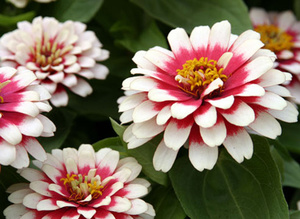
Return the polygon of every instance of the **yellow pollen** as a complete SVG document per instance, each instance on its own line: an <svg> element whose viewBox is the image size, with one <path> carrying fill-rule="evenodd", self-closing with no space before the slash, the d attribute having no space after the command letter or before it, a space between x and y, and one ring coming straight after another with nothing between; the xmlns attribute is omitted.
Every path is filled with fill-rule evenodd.
<svg viewBox="0 0 300 219"><path fill-rule="evenodd" d="M193 60L189 60L184 64L182 69L176 69L177 75L174 79L180 83L179 88L188 93L198 98L199 98L201 94L209 84L213 81L218 78L225 82L227 80L227 76L221 72L225 69L217 67L217 61L213 60L210 60L206 57L201 57L199 60L195 58Z"/></svg>
<svg viewBox="0 0 300 219"><path fill-rule="evenodd" d="M293 46L293 36L282 30L276 26L272 25L260 25L256 27L253 29L261 34L261 41L265 44L264 48L268 49L274 52L278 52L284 50L290 50Z"/></svg>
<svg viewBox="0 0 300 219"><path fill-rule="evenodd" d="M62 178L59 180L64 182L63 183L66 188L70 194L68 201L73 201L82 205L84 205L84 202L79 202L83 200L88 196L91 195L92 199L96 199L102 195L104 188L104 187L101 183L100 177L92 177L89 181L88 176L84 176L80 174L76 175L76 174L69 175L71 174L66 174L66 178Z"/></svg>
<svg viewBox="0 0 300 219"><path fill-rule="evenodd" d="M32 61L36 63L37 65L41 67L52 66L56 66L61 64L63 60L63 58L62 57L72 49L73 49L73 46L71 45L61 47L55 40L52 42L47 35L43 35L45 36L40 39L36 40L36 44L35 47L31 48L30 49L32 56Z"/></svg>
<svg viewBox="0 0 300 219"><path fill-rule="evenodd" d="M11 80L6 80L8 81L5 81L1 83L0 84L0 92L1 94L1 89L11 82ZM4 103L4 99L1 95L0 97L0 102L3 103Z"/></svg>

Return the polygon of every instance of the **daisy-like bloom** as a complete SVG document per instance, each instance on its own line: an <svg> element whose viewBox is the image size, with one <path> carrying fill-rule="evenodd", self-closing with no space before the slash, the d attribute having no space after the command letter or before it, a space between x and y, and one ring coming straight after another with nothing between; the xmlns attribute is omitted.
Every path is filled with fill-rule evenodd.
<svg viewBox="0 0 300 219"><path fill-rule="evenodd" d="M50 102L55 106L65 106L68 102L68 96L66 90L67 87L73 92L83 97L92 93L92 88L84 78L90 79L94 78L99 79L105 79L108 73L108 69L103 65L95 62L104 60L108 58L109 54L107 50L101 49L102 45L93 31L86 31L86 25L80 22L67 21L63 23L59 23L56 19L47 17L37 17L30 23L26 21L19 22L17 29L2 36L0 40L0 51L1 65L14 67L23 66L33 71L36 75L39 81L52 95Z"/></svg>
<svg viewBox="0 0 300 219"><path fill-rule="evenodd" d="M265 45L263 47L272 51L276 54L277 58L275 63L275 67L280 70L285 71L292 73L293 77L291 82L286 85L293 97L293 101L298 104L300 104L300 22L296 20L295 15L291 11L277 12L267 12L263 9L259 8L252 8L250 11L250 17L255 31L259 32L261 35L261 40Z"/></svg>
<svg viewBox="0 0 300 219"><path fill-rule="evenodd" d="M7 0L7 1L12 3L15 7L22 8L23 8L28 4L29 0ZM33 0L40 3L48 3L56 0Z"/></svg>
<svg viewBox="0 0 300 219"><path fill-rule="evenodd" d="M154 218L155 214L153 207L140 198L148 193L150 183L144 179L137 177L141 171L142 167L134 158L130 157L119 159L119 152L113 150L109 148L100 149L96 154L91 144L84 144L79 147L78 152L75 148L56 149L52 151L52 154L47 154L47 160L43 162L37 161L34 163L40 170L28 168L22 170L20 174L31 183L25 183L12 185L7 191L11 194L8 199L14 204L7 207L4 211L4 215L9 219L30 218L34 219L47 218L51 219L64 218L123 219L147 219Z"/></svg>
<svg viewBox="0 0 300 219"><path fill-rule="evenodd" d="M55 130L55 126L48 118L41 114L43 112L48 112L52 109L47 100L51 97L48 91L43 87L41 85L33 84L36 79L36 77L33 72L21 67L17 69L9 67L1 67L0 70L0 152L0 165L10 165L16 168L28 167L29 163L28 153L37 159L42 160L46 160L46 154L43 148L36 139L36 137L43 136L45 137L52 136Z"/></svg>
<svg viewBox="0 0 300 219"><path fill-rule="evenodd" d="M253 153L253 144L248 132L249 131L271 138L275 138L281 134L281 126L275 118L288 122L297 122L297 111L292 104L281 97L290 95L287 89L279 85L289 78L291 74L272 69L275 56L270 50L262 49L263 44L258 33L251 30L246 31L239 36L231 34L231 26L227 20L214 24L211 29L207 26L201 26L194 28L190 36L181 28L177 28L171 31L167 37L172 51L159 47L155 47L145 51L138 51L133 58L138 67L131 70L132 75L139 74L123 81L123 90L136 92L123 100L119 107L119 111L123 112L119 119L123 123L133 122L124 132L124 139L128 144L128 148L135 148L150 140L158 134L163 133L163 137L154 154L153 162L156 170L168 171L172 166L180 148L184 145L189 148L189 158L194 167L200 171L204 169L212 169L218 159L218 146L223 145L235 160L240 163L245 159L250 159Z"/></svg>

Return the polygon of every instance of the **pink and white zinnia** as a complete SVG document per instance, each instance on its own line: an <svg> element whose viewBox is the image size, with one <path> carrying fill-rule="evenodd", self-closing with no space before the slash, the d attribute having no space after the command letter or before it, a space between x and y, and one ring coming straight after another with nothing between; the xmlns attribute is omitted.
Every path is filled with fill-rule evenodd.
<svg viewBox="0 0 300 219"><path fill-rule="evenodd" d="M75 148L56 149L52 151L52 154L47 154L47 160L43 162L36 161L35 164L40 170L28 168L22 170L20 174L31 183L25 183L12 185L8 190L11 194L8 199L14 204L9 206L3 211L7 219L31 218L34 219L47 218L51 219L64 218L79 218L108 219L112 218L119 219L149 219L154 218L155 214L153 207L140 198L148 193L148 189L151 184L146 180L141 178L137 178L142 168L133 157L128 157L119 160L119 152L106 148L101 149L96 153L91 145L84 144L79 147L78 152Z"/></svg>
<svg viewBox="0 0 300 219"><path fill-rule="evenodd" d="M3 35L0 40L0 51L1 65L14 67L23 66L35 73L40 84L44 86L49 91L52 96L50 102L55 106L66 106L68 102L67 88L78 95L84 97L92 93L92 88L84 78L89 79L105 79L108 73L107 67L95 62L104 60L108 58L109 54L107 50L101 49L102 45L93 31L86 31L86 25L80 22L67 21L63 23L58 22L56 19L48 17L37 17L32 22L24 21L18 23L18 29Z"/></svg>
<svg viewBox="0 0 300 219"><path fill-rule="evenodd" d="M252 8L250 11L250 17L255 31L259 32L261 35L261 41L265 44L263 48L269 49L275 53L278 59L275 62L275 67L280 70L285 71L292 73L293 77L291 81L286 85L293 97L293 101L298 104L300 104L300 21L297 21L296 17L291 11L275 12L267 12L261 8Z"/></svg>
<svg viewBox="0 0 300 219"><path fill-rule="evenodd" d="M124 139L128 144L128 148L134 148L143 144L162 132L163 138L156 150L153 160L155 169L167 172L172 166L179 150L185 143L189 150L189 158L194 167L200 171L213 168L218 158L218 146L223 145L235 160L240 163L245 159L250 159L253 153L253 144L248 132L249 131L271 138L275 138L281 134L281 126L275 118L288 122L297 122L297 111L291 104L280 96L290 96L288 90L279 85L289 79L291 75L272 68L275 56L272 52L261 48L263 44L258 33L251 30L246 31L239 36L231 34L231 27L229 22L224 21L214 24L211 29L207 26L201 26L194 28L190 36L181 28L177 28L171 31L167 37L172 51L159 47L155 47L145 51L138 51L132 60L137 64L137 68L132 69L131 74L139 74L123 81L123 89L134 93L123 100L119 107L119 111L123 112L120 118L122 123L134 122L124 131Z"/></svg>
<svg viewBox="0 0 300 219"><path fill-rule="evenodd" d="M29 166L29 158L27 152L37 159L42 160L46 160L46 154L40 143L34 138L41 136L52 136L56 126L47 118L40 113L49 111L52 109L47 100L51 97L48 91L43 87L41 85L33 84L37 77L31 71L21 67L17 69L9 67L1 67L0 70L0 165L10 165L16 168L21 168Z"/></svg>

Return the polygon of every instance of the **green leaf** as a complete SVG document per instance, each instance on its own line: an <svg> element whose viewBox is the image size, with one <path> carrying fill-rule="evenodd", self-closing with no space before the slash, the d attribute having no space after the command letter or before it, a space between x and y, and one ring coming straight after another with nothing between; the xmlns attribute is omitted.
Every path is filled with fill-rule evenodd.
<svg viewBox="0 0 300 219"><path fill-rule="evenodd" d="M107 148L108 147L114 150L119 151L121 155L126 155L126 149L123 145L122 141L121 141L120 137L109 137L111 138L106 138L99 141L93 144L95 151L97 151L103 148Z"/></svg>
<svg viewBox="0 0 300 219"><path fill-rule="evenodd" d="M52 149L59 148L61 147L68 136L70 132L72 125L74 119L75 119L76 115L74 112L64 108L54 108L46 115L56 126L56 131L52 137L39 137L38 139L39 141L46 151L50 153Z"/></svg>
<svg viewBox="0 0 300 219"><path fill-rule="evenodd" d="M145 28L138 37L129 38L125 38L115 41L118 43L122 45L129 50L134 53L137 51L142 50L147 50L152 47L156 46L160 46L166 48L168 47L165 37L158 28L155 22L153 21L147 26Z"/></svg>
<svg viewBox="0 0 300 219"><path fill-rule="evenodd" d="M146 201L150 203L154 206L156 214L155 219L183 219L187 216L186 215L181 206L179 201L176 196L172 188L172 187L157 186L147 195L146 200Z"/></svg>
<svg viewBox="0 0 300 219"><path fill-rule="evenodd" d="M282 129L282 133L278 138L279 142L283 143L283 145L287 147L288 150L294 153L300 154L300 143L299 145L300 139L299 131L300 129L300 123L286 123L282 122L281 125Z"/></svg>
<svg viewBox="0 0 300 219"><path fill-rule="evenodd" d="M167 186L168 184L168 179L167 174L160 171L156 171L153 166L153 156L158 144L161 139L161 136L157 136L157 137L146 143L141 146L134 149L128 149L127 153L131 156L135 157L137 160L143 167L142 172L146 175L151 179L159 184Z"/></svg>
<svg viewBox="0 0 300 219"><path fill-rule="evenodd" d="M281 144L277 141L273 140L269 140L275 147L276 150L281 157L283 161L283 165L284 170L283 175L283 180L282 184L285 186L288 186L296 188L300 188L300 166L291 156L286 148Z"/></svg>
<svg viewBox="0 0 300 219"><path fill-rule="evenodd" d="M296 16L299 21L300 19L300 0L294 0L294 11Z"/></svg>
<svg viewBox="0 0 300 219"><path fill-rule="evenodd" d="M60 21L72 20L74 21L89 22L97 12L101 6L104 1L102 0L65 0L61 1L57 1L51 5L53 5L52 11L50 12L54 17Z"/></svg>
<svg viewBox="0 0 300 219"><path fill-rule="evenodd" d="M247 160L240 164L233 160L224 148L221 149L217 164L212 170L208 171L198 172L190 163L187 157L183 157L177 160L171 170L169 175L175 192L188 216L193 219L200 218L225 218L262 219L272 219L276 218L281 219L288 218L288 207L283 194L278 170L270 153L270 147L266 139L257 136L253 136L254 148L254 153L251 159Z"/></svg>
<svg viewBox="0 0 300 219"><path fill-rule="evenodd" d="M21 182L25 182L25 181L17 172L17 170L9 166L1 166L0 177L0 218L4 218L3 214L3 210L9 205L13 203L9 203L7 199L8 198L8 194L6 192L7 188L13 184Z"/></svg>
<svg viewBox="0 0 300 219"><path fill-rule="evenodd" d="M290 213L290 219L300 219L300 211L294 211Z"/></svg>
<svg viewBox="0 0 300 219"><path fill-rule="evenodd" d="M14 26L18 23L16 22L27 20L29 21L33 19L34 18L36 13L34 11L30 11L25 13L13 16L9 16L1 14L0 15L0 26L5 27Z"/></svg>
<svg viewBox="0 0 300 219"><path fill-rule="evenodd" d="M118 136L122 137L126 127L121 125L111 118L110 117L110 121L112 126L114 130Z"/></svg>
<svg viewBox="0 0 300 219"><path fill-rule="evenodd" d="M212 0L208 1L190 0L184 0L186 1L178 0L130 0L142 8L151 16L163 22L172 27L184 27L189 33L196 26L203 25L207 25L211 26L215 23L223 20L227 20L231 23L232 27L232 33L239 34L248 29L253 29L248 15L248 11L246 6L242 0Z"/></svg>

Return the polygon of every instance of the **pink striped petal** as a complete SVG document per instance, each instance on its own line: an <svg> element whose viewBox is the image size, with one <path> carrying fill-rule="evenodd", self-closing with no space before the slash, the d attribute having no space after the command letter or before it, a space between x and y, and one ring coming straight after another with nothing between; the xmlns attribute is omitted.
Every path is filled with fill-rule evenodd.
<svg viewBox="0 0 300 219"><path fill-rule="evenodd" d="M183 119L190 115L192 113L196 110L198 109L202 102L202 99L197 100L191 99L183 102L177 102L173 104L172 103L171 110L171 114L173 118L179 119Z"/></svg>
<svg viewBox="0 0 300 219"><path fill-rule="evenodd" d="M228 122L237 126L246 126L253 122L255 118L255 114L253 109L248 105L242 101L241 101L237 99L236 100L235 102L230 109L224 110L219 110L219 111Z"/></svg>
<svg viewBox="0 0 300 219"><path fill-rule="evenodd" d="M115 170L117 166L119 159L119 153L116 151L112 151L114 150L110 151L102 158L97 167L97 174L99 174L100 175L102 179L104 179L112 174Z"/></svg>
<svg viewBox="0 0 300 219"><path fill-rule="evenodd" d="M187 34L183 28L177 28L170 31L167 38L170 45L171 49L175 56L177 60L179 65L185 64L186 60L190 60L194 58L195 56L195 54L188 35Z"/></svg>
<svg viewBox="0 0 300 219"><path fill-rule="evenodd" d="M195 110L194 117L195 121L200 127L207 128L211 127L216 123L217 119L217 112L215 107L209 104L203 104L196 112Z"/></svg>
<svg viewBox="0 0 300 219"><path fill-rule="evenodd" d="M218 60L225 51L226 51L229 44L229 41L231 33L231 26L229 22L227 21L220 21L222 22L215 23L212 27L210 32L208 46L207 51L207 55L209 59L211 59Z"/></svg>
<svg viewBox="0 0 300 219"><path fill-rule="evenodd" d="M162 140L158 146L154 154L153 159L153 165L155 169L155 170L159 171L168 172L171 168L176 158L178 151L179 150L173 150L173 149L166 146L164 140Z"/></svg>
<svg viewBox="0 0 300 219"><path fill-rule="evenodd" d="M210 28L207 26L198 26L193 29L190 36L190 40L194 50L197 53L198 57L202 57L205 56L206 50L208 43L210 31Z"/></svg>

